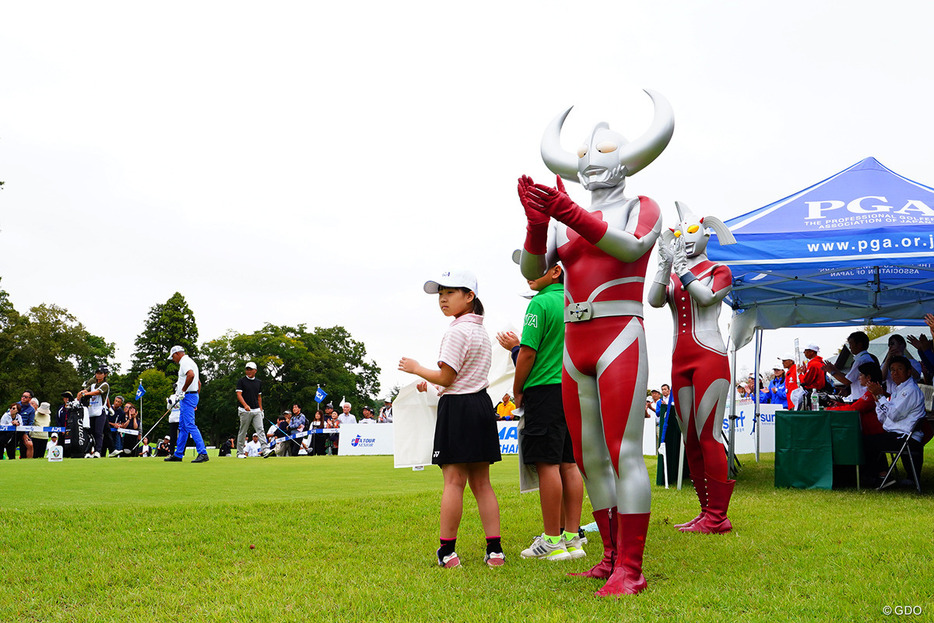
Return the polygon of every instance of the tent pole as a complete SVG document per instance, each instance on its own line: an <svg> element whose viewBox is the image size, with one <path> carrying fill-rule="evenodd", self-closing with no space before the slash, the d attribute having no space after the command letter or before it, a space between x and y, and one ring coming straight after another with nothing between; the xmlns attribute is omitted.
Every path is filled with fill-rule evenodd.
<svg viewBox="0 0 934 623"><path fill-rule="evenodd" d="M728 414L729 422L728 457L728 468L730 473L735 477L737 471L735 465L735 428L737 393L736 384L737 362L737 356L735 342L732 342L732 382L730 382L732 398L730 409L730 413Z"/></svg>
<svg viewBox="0 0 934 623"><path fill-rule="evenodd" d="M754 406L754 411L753 426L756 432L755 447L755 459L758 464L760 458L760 439L759 435L760 431L759 421L760 407L760 396L759 385L761 358L763 331L760 327L755 330L755 358L754 367L755 371Z"/></svg>

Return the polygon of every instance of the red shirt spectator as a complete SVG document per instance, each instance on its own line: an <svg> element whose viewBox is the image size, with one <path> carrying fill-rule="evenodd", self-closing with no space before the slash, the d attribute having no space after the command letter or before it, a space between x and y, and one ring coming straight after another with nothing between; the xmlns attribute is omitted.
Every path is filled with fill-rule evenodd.
<svg viewBox="0 0 934 623"><path fill-rule="evenodd" d="M794 404L792 400L792 393L798 386L798 372L795 364L793 355L787 354L781 358L785 371L784 380L786 392L786 400L788 409L794 409Z"/></svg>
<svg viewBox="0 0 934 623"><path fill-rule="evenodd" d="M804 353L808 361L799 384L809 392L815 389L819 391L824 390L826 383L826 378L823 359L818 355L819 347L814 344L810 344L804 349Z"/></svg>

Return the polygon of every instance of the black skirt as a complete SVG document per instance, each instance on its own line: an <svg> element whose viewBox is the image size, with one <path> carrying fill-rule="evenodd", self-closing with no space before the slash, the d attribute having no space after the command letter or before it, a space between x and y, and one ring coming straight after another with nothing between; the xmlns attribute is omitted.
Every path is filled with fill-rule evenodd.
<svg viewBox="0 0 934 623"><path fill-rule="evenodd" d="M488 392L484 389L472 394L441 395L438 406L433 451L432 463L439 465L458 463L487 462L492 463L501 460L500 445L495 412Z"/></svg>

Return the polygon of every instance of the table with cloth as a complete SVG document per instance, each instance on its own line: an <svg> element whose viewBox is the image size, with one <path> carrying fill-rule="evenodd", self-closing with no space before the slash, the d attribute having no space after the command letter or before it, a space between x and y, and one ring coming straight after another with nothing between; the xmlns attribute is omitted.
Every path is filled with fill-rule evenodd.
<svg viewBox="0 0 934 623"><path fill-rule="evenodd" d="M858 486L858 467L863 461L862 436L859 415L856 411L777 411L775 417L775 487L783 487L832 489L834 465L856 465Z"/></svg>

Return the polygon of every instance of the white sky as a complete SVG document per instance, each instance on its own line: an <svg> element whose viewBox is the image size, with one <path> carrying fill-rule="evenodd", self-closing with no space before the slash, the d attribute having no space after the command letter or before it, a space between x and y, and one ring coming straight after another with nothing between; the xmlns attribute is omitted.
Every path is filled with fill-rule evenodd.
<svg viewBox="0 0 934 623"><path fill-rule="evenodd" d="M446 321L420 284L453 265L476 271L490 331L522 324L524 282L509 257L525 236L514 180L523 173L551 181L538 153L542 131L555 114L574 103L562 140L571 152L602 119L632 140L646 130L653 112L643 87L665 94L676 112L675 136L661 158L627 182L630 193L654 197L669 224L675 219L674 200L685 201L696 213L731 218L788 195L871 155L907 178L934 185L930 25L934 6L926 2L622 2L393 2L164 2L155 4L91 1L5 3L0 28L0 179L7 183L0 195L0 283L20 311L43 302L64 305L92 332L117 343L119 360L127 364L149 308L180 290L196 315L202 341L232 330L251 333L265 323L345 326L383 369L383 391L412 379L394 370L401 355L433 362ZM670 314L646 307L652 387L668 380L671 340ZM772 331L765 336L764 363L791 347L795 335L835 352L849 329ZM752 346L741 351L740 368L752 368ZM569 192L585 206L590 200L578 185Z"/></svg>

